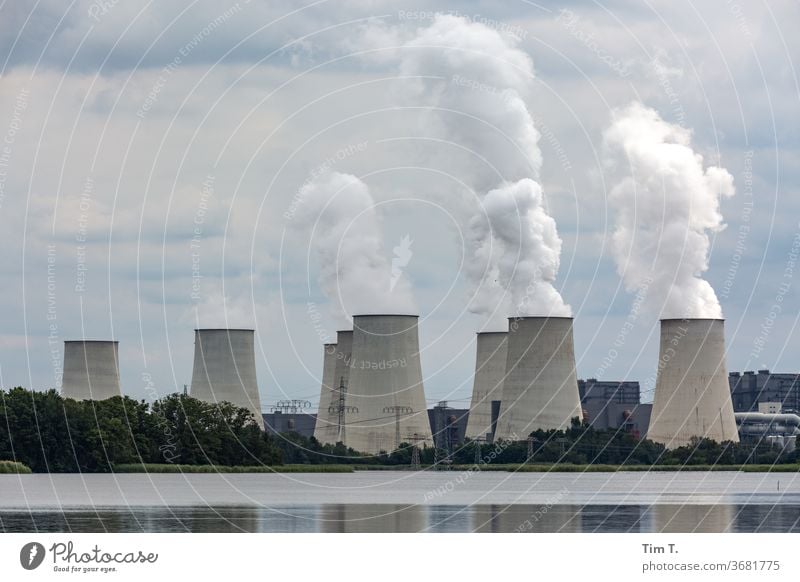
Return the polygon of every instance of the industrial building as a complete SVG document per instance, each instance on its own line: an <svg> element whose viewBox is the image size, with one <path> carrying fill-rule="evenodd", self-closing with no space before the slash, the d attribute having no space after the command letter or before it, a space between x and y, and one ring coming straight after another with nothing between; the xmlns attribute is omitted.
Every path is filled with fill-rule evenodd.
<svg viewBox="0 0 800 582"><path fill-rule="evenodd" d="M473 389L469 412L469 419L466 429L466 436L472 439L479 438L487 438L487 434L495 432L492 423L492 401L500 401L502 397L503 385L506 372L507 346L508 332L483 332L477 334L476 351L476 363L473 381Z"/></svg>
<svg viewBox="0 0 800 582"><path fill-rule="evenodd" d="M642 404L640 398L640 386L638 381L600 381L596 379L578 380L578 389L584 416L589 425L597 430L612 429L619 429L632 433L635 438L645 438L648 428L653 404Z"/></svg>
<svg viewBox="0 0 800 582"><path fill-rule="evenodd" d="M216 403L225 401L251 411L259 426L263 428L260 399L256 376L254 345L254 329L196 329L195 334L194 362L191 387L191 396L205 402Z"/></svg>
<svg viewBox="0 0 800 582"><path fill-rule="evenodd" d="M800 374L786 373L773 373L767 369L757 370L759 371L731 372L728 377L734 412L750 412L757 411L759 403L766 402L781 402L782 412L800 412Z"/></svg>
<svg viewBox="0 0 800 582"><path fill-rule="evenodd" d="M470 409L457 409L449 406L446 401L441 401L432 408L428 409L428 416L433 435L435 446L449 455L453 453L465 440L469 419L471 415Z"/></svg>
<svg viewBox="0 0 800 582"><path fill-rule="evenodd" d="M522 317L509 319L506 372L495 439L523 440L534 430L569 429L572 418L582 416L576 376L572 317Z"/></svg>
<svg viewBox="0 0 800 582"><path fill-rule="evenodd" d="M652 413L647 435L649 439L664 444L668 449L688 445L693 437L713 439L718 442L739 440L729 388L725 357L724 322L719 319L661 319L659 358Z"/></svg>
<svg viewBox="0 0 800 582"><path fill-rule="evenodd" d="M399 443L413 440L419 445L432 445L432 435L428 419L419 352L418 315L356 315L353 319L354 328L349 378L345 386L346 421L343 425L341 441L347 446L362 452L375 453L394 450Z"/></svg>
<svg viewBox="0 0 800 582"><path fill-rule="evenodd" d="M796 440L800 432L800 416L794 413L785 413L775 412L781 408L781 403L764 402L759 404L759 412L735 412L735 417L739 432L741 442L757 445L770 445L786 452L793 452L796 448Z"/></svg>
<svg viewBox="0 0 800 582"><path fill-rule="evenodd" d="M78 400L103 400L116 396L121 396L118 348L118 341L88 340L73 340L64 342L64 352L63 373L61 391L63 397Z"/></svg>
<svg viewBox="0 0 800 582"><path fill-rule="evenodd" d="M292 432L296 433L305 438L310 438L315 435L315 427L317 423L317 415L312 413L298 412L285 412L277 409L273 412L261 414L266 432L277 434Z"/></svg>

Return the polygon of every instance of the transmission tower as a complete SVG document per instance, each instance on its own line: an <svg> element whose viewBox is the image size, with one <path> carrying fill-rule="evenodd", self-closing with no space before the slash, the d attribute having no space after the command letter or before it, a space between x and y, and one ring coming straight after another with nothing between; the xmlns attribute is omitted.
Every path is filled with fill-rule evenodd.
<svg viewBox="0 0 800 582"><path fill-rule="evenodd" d="M537 439L530 435L527 439L527 462L530 463L534 454L535 448L535 444L537 443Z"/></svg>
<svg viewBox="0 0 800 582"><path fill-rule="evenodd" d="M473 439L474 447L474 464L479 465L482 460L482 444L488 442L488 438L484 436L478 436Z"/></svg>
<svg viewBox="0 0 800 582"><path fill-rule="evenodd" d="M346 444L345 422L345 418L346 413L359 413L358 408L353 406L348 406L345 404L346 398L346 393L347 389L344 383L344 379L343 375L340 379L340 384L338 390L338 399L336 404L330 406L328 410L329 414L337 414L337 442L341 442Z"/></svg>
<svg viewBox="0 0 800 582"><path fill-rule="evenodd" d="M417 471L421 469L420 453L419 448L419 443L425 440L424 436L418 433L413 433L415 434L409 436L408 439L412 444L412 448L411 469Z"/></svg>
<svg viewBox="0 0 800 582"><path fill-rule="evenodd" d="M395 450L399 450L401 442L400 425L400 419L401 415L413 414L413 408L406 406L388 406L383 408L383 413L393 413L395 416Z"/></svg>

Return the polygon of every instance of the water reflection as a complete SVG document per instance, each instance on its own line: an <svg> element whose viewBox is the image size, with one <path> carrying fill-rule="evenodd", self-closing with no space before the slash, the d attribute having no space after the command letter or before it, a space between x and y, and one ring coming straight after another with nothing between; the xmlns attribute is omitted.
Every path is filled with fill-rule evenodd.
<svg viewBox="0 0 800 582"><path fill-rule="evenodd" d="M465 532L496 533L614 532L800 532L800 505L565 505L482 505L468 506L446 505L430 506L383 504L330 504L292 506L273 508L243 507L186 507L180 508L146 507L24 511L20 510L0 510L0 532L277 532L281 533L308 532L348 533L353 532Z"/></svg>

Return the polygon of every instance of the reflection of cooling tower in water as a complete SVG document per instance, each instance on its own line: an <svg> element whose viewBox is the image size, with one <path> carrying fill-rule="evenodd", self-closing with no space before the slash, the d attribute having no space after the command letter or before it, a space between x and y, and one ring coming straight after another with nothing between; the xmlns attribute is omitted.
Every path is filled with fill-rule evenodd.
<svg viewBox="0 0 800 582"><path fill-rule="evenodd" d="M659 359L657 378L650 424L647 434L647 438L673 448L689 444L691 437L704 437L718 441L739 441L732 405L725 359L724 327L722 319L663 319L661 323Z"/></svg>
<svg viewBox="0 0 800 582"><path fill-rule="evenodd" d="M581 411L576 374L573 335L573 319L566 317L525 317L510 319L507 350L506 376L503 387L502 400L495 439L523 440L534 430L567 429L572 418L581 416Z"/></svg>
<svg viewBox="0 0 800 582"><path fill-rule="evenodd" d="M195 336L194 363L191 387L191 396L200 400L211 403L228 402L238 407L250 409L258 425L263 428L263 423L256 374L254 350L254 331L250 329L196 329Z"/></svg>
<svg viewBox="0 0 800 582"><path fill-rule="evenodd" d="M431 432L427 414L419 351L417 316L405 315L359 315L354 317L352 357L347 395L348 414L347 418L345 444L358 451L370 453L393 450L396 446L396 434L399 430L401 441L408 441L411 435L418 435L420 445L431 442Z"/></svg>
<svg viewBox="0 0 800 582"><path fill-rule="evenodd" d="M565 505L544 503L539 505L518 504L506 505L475 505L471 508L472 518L471 532L476 533L582 533L582 526L581 505Z"/></svg>
<svg viewBox="0 0 800 582"><path fill-rule="evenodd" d="M649 531L660 533L720 533L733 531L736 511L736 506L730 505L668 505L656 504L651 507L652 526Z"/></svg>
<svg viewBox="0 0 800 582"><path fill-rule="evenodd" d="M507 332L485 332L477 334L476 364L471 402L466 433L467 438L485 437L491 430L491 400L501 400L506 367L507 347Z"/></svg>
<svg viewBox="0 0 800 582"><path fill-rule="evenodd" d="M348 419L348 412L346 395L349 381L353 334L353 331L346 330L337 332L337 344L326 344L325 349L321 394L318 415L314 435L320 442L334 444L341 441L341 425L345 425Z"/></svg>
<svg viewBox="0 0 800 582"><path fill-rule="evenodd" d="M118 342L110 341L74 340L64 342L64 357L62 387L61 392L63 397L78 400L102 400L121 395L119 371Z"/></svg>
<svg viewBox="0 0 800 582"><path fill-rule="evenodd" d="M335 504L323 506L321 531L328 533L416 533L424 531L426 524L425 513L427 508L417 505L375 504Z"/></svg>

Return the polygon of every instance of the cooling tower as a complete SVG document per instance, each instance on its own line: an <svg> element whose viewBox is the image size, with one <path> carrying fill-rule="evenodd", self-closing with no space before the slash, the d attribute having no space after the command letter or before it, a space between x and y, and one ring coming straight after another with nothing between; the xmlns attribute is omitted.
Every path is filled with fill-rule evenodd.
<svg viewBox="0 0 800 582"><path fill-rule="evenodd" d="M689 444L691 437L704 437L718 441L739 441L732 405L725 359L724 322L719 319L663 319L661 323L659 360L652 412L647 438L673 448Z"/></svg>
<svg viewBox="0 0 800 582"><path fill-rule="evenodd" d="M253 414L258 425L263 428L263 422L256 376L254 349L254 331L250 329L196 329L195 336L194 363L191 387L191 396L200 400L212 403L226 401L240 407L249 409Z"/></svg>
<svg viewBox="0 0 800 582"><path fill-rule="evenodd" d="M477 334L476 364L471 402L466 433L467 438L485 437L491 430L492 419L491 404L492 400L501 400L506 367L507 351L507 332L485 332Z"/></svg>
<svg viewBox="0 0 800 582"><path fill-rule="evenodd" d="M573 335L573 319L566 317L523 317L510 319L507 346L506 377L503 387L502 400L495 438L507 440L523 440L534 430L567 429L572 418L581 416L581 411L576 374Z"/></svg>
<svg viewBox="0 0 800 582"><path fill-rule="evenodd" d="M77 340L64 342L64 358L62 388L61 392L63 397L78 400L102 400L115 396L121 396L119 373L118 341L103 341Z"/></svg>
<svg viewBox="0 0 800 582"><path fill-rule="evenodd" d="M352 357L347 394L348 411L345 444L360 452L376 453L382 450L391 451L395 449L398 433L401 441L410 442L415 436L419 445L431 444L431 432L428 418L419 356L418 317L414 315L356 315L354 319Z"/></svg>
<svg viewBox="0 0 800 582"><path fill-rule="evenodd" d="M346 425L348 412L346 397L349 380L353 334L349 329L337 332L337 344L326 344L325 349L322 384L320 402L314 435L320 442L334 444L342 440L340 433L340 424ZM341 423L339 418L340 396L340 389L344 385L344 396Z"/></svg>

